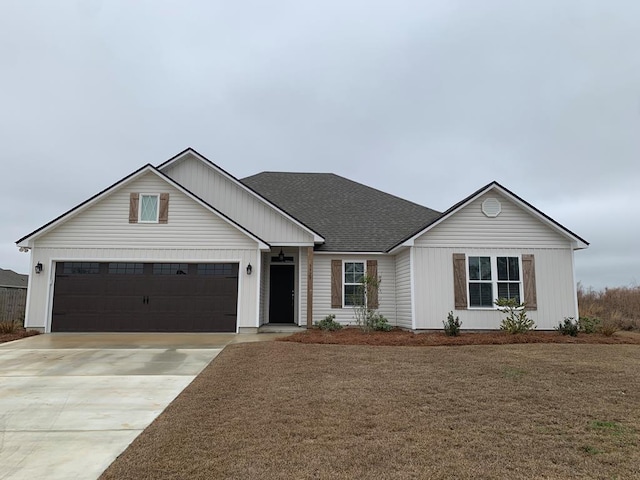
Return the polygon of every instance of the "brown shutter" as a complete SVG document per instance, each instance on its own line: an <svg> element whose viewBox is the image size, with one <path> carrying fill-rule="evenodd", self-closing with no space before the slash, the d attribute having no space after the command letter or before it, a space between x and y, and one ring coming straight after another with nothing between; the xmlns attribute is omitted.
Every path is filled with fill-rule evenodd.
<svg viewBox="0 0 640 480"><path fill-rule="evenodd" d="M525 303L528 310L537 310L536 278L535 277L535 262L533 254L522 254L522 261L523 283L524 294L523 303Z"/></svg>
<svg viewBox="0 0 640 480"><path fill-rule="evenodd" d="M342 260L331 260L331 308L342 308Z"/></svg>
<svg viewBox="0 0 640 480"><path fill-rule="evenodd" d="M376 309L379 307L378 300L378 289L376 285L370 286L367 291L367 304L368 308L372 309ZM373 279L376 284L378 279L377 268L377 260L367 260L367 276Z"/></svg>
<svg viewBox="0 0 640 480"><path fill-rule="evenodd" d="M130 193L129 218L129 223L137 223L138 221L139 193Z"/></svg>
<svg viewBox="0 0 640 480"><path fill-rule="evenodd" d="M169 197L169 193L160 193L159 218L159 223L164 224L168 223L168 219Z"/></svg>
<svg viewBox="0 0 640 480"><path fill-rule="evenodd" d="M453 260L454 284L454 300L456 309L467 309L467 292L466 261L465 254L457 254L453 253Z"/></svg>

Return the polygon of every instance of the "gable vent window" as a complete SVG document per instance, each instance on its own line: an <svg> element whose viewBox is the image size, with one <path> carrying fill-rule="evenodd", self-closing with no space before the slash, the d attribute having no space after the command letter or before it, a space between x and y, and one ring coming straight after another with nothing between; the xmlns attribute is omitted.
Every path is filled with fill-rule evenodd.
<svg viewBox="0 0 640 480"><path fill-rule="evenodd" d="M488 198L482 202L482 211L486 217L494 218L497 217L501 212L501 204L499 200L495 198Z"/></svg>
<svg viewBox="0 0 640 480"><path fill-rule="evenodd" d="M159 195L140 195L140 216L139 221L142 222L154 222L154 223L158 221L158 211Z"/></svg>
<svg viewBox="0 0 640 480"><path fill-rule="evenodd" d="M169 193L151 194L131 193L129 205L129 223L157 223L164 224L168 223Z"/></svg>

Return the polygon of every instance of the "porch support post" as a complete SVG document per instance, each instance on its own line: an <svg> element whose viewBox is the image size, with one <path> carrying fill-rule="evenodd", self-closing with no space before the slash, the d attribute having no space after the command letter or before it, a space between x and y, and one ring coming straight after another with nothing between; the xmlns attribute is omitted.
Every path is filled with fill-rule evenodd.
<svg viewBox="0 0 640 480"><path fill-rule="evenodd" d="M311 328L313 325L313 274L314 254L313 247L307 247L307 294L306 298L307 302L307 328Z"/></svg>

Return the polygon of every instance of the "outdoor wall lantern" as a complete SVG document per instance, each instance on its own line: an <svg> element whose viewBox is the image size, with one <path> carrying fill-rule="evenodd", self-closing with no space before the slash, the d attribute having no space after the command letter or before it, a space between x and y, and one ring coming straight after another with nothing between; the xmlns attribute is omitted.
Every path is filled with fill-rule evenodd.
<svg viewBox="0 0 640 480"><path fill-rule="evenodd" d="M42 263L38 262L35 266L35 272L36 274L40 274L43 270L43 266Z"/></svg>
<svg viewBox="0 0 640 480"><path fill-rule="evenodd" d="M247 275L251 275L252 271L252 267L250 263L249 263L246 268Z"/></svg>
<svg viewBox="0 0 640 480"><path fill-rule="evenodd" d="M279 251L278 258L279 262L284 262L285 260L285 255L282 248L281 247L280 253Z"/></svg>

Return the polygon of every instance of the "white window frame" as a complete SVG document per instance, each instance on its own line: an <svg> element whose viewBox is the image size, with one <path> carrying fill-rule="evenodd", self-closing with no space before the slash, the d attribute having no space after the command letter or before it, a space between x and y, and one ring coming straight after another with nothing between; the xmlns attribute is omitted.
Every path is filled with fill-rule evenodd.
<svg viewBox="0 0 640 480"><path fill-rule="evenodd" d="M346 304L347 296L344 288L348 285L364 285L361 283L348 283L345 281L346 267L346 263L359 263L363 265L363 278L366 277L367 271L367 262L364 260L356 260L348 259L342 261L342 275L341 279L342 289L342 297L343 308L352 308L360 306L358 305L350 305ZM366 293L364 293L364 304L366 307L367 298Z"/></svg>
<svg viewBox="0 0 640 480"><path fill-rule="evenodd" d="M501 307L496 306L494 302L498 297L498 283L505 283L518 284L519 288L519 295L520 303L524 302L523 272L522 269L522 254L493 254L475 253L473 254L467 254L465 265L466 270L467 308L470 310L499 310ZM469 273L469 259L472 257L489 257L491 266L491 281L471 280ZM471 306L470 283L491 283L492 287L492 306ZM518 258L519 281L503 280L498 280L497 257L513 257Z"/></svg>
<svg viewBox="0 0 640 480"><path fill-rule="evenodd" d="M160 198L160 194L147 194L139 193L138 222L141 223L159 223ZM143 208L142 210L143 200L144 197L156 197L156 215L155 220L143 220L142 218Z"/></svg>

